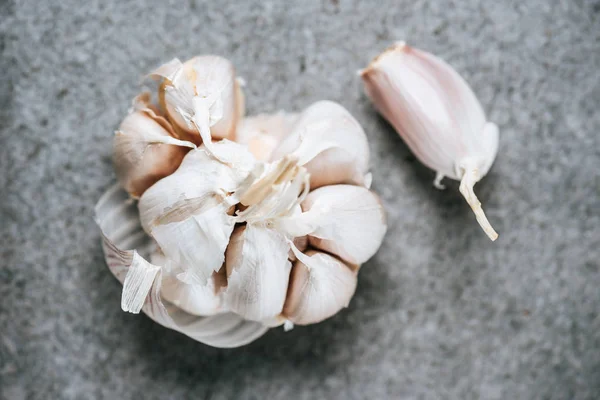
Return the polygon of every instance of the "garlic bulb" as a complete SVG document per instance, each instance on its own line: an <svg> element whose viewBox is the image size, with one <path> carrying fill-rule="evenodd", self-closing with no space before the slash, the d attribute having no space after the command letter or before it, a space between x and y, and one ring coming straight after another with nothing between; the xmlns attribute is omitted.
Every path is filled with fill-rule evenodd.
<svg viewBox="0 0 600 400"><path fill-rule="evenodd" d="M178 279L177 275L183 271L181 268L174 266L172 262L165 257L159 249L151 254L151 263L155 265L159 265L163 267L163 274L160 292L162 297L169 302L192 315L201 316L207 316L216 314L225 311L223 302L222 289L227 284L224 267L219 272L214 272L206 285L185 283Z"/></svg>
<svg viewBox="0 0 600 400"><path fill-rule="evenodd" d="M209 277L220 268L224 261L224 253L236 220L230 215L232 208L238 201L230 195L241 187L247 177L252 175L255 160L244 148L232 142L223 141L214 144L216 149L227 151L234 162L235 168L214 158L206 151L205 146L192 151L186 156L176 172L158 182L145 192L140 199L139 208L142 226L157 242L167 257L185 270L183 274L178 275L179 279L187 283L205 284Z"/></svg>
<svg viewBox="0 0 600 400"><path fill-rule="evenodd" d="M221 57L210 55L204 55L195 57L183 63L176 59L160 67L149 75L164 79L159 92L161 104L181 137L199 144L201 140L206 144L211 138L220 139L225 138L234 139L237 122L244 113L244 100L240 85L235 76L235 69L229 61Z"/></svg>
<svg viewBox="0 0 600 400"><path fill-rule="evenodd" d="M196 146L192 143L176 139L170 123L159 114L149 103L150 97L149 93L144 93L134 99L133 108L115 133L113 145L115 170L120 184L132 197L137 198L147 189L160 179L172 173L176 170L189 149Z"/></svg>
<svg viewBox="0 0 600 400"><path fill-rule="evenodd" d="M225 294L228 307L233 311L247 319L257 321L273 319L281 313L286 295L291 264L288 260L289 246L281 233L263 226L251 224L238 227L232 234L226 254L226 265L228 280L228 286Z"/></svg>
<svg viewBox="0 0 600 400"><path fill-rule="evenodd" d="M316 248L334 254L350 264L359 265L365 262L373 256L380 247L387 228L384 209L378 196L364 187L348 185L330 185L312 191L302 203L303 214L286 217L277 222L280 229L294 236L309 234L309 244Z"/></svg>
<svg viewBox="0 0 600 400"><path fill-rule="evenodd" d="M496 125L487 121L484 111L472 90L462 77L450 66L442 60L428 53L408 46L401 41L378 56L361 73L367 94L381 113L393 126L421 162L437 172L435 183L437 187L442 187L440 183L444 176L461 181L460 190L475 214L478 222L490 239L495 240L498 236L487 219L473 190L473 186L486 175L495 159L498 147L498 129Z"/></svg>
<svg viewBox="0 0 600 400"><path fill-rule="evenodd" d="M356 272L339 260L328 254L310 250L304 254L293 248L298 259L294 264L291 272L289 289L283 312L283 316L295 324L302 325L317 323L332 316L348 305L355 291L357 282L357 276Z"/></svg>
<svg viewBox="0 0 600 400"><path fill-rule="evenodd" d="M298 157L300 165L304 165L310 174L311 189L332 184L347 183L370 186L371 177L368 173L369 163L369 150L366 136L361 126L344 107L331 101L318 101L303 111L298 118L291 133L272 153L271 160L277 160L288 154Z"/></svg>
<svg viewBox="0 0 600 400"><path fill-rule="evenodd" d="M115 159L121 185L140 201L132 202L123 190L110 189L96 206L97 220L103 232L103 247L108 266L123 285L121 306L124 311L135 313L142 311L155 321L204 343L219 347L234 347L248 343L263 334L268 328L283 325L287 331L297 324L316 323L333 315L348 304L355 291L359 265L372 256L381 244L386 228L384 211L378 197L370 191L369 150L366 136L360 124L339 104L329 101L316 102L299 114L281 112L244 118L244 98L233 67L227 60L213 56L199 56L183 63L175 58L149 75L160 79L158 98L160 109L150 103L150 93L145 93L135 100L134 109L122 124L115 140ZM152 253L151 263L141 255Z"/></svg>
<svg viewBox="0 0 600 400"><path fill-rule="evenodd" d="M258 161L266 161L270 160L271 154L281 141L291 130L294 124L298 118L298 114L280 111L274 114L262 114L255 116L242 119L239 124L236 133L236 142L242 144L247 145L249 150L255 157Z"/></svg>

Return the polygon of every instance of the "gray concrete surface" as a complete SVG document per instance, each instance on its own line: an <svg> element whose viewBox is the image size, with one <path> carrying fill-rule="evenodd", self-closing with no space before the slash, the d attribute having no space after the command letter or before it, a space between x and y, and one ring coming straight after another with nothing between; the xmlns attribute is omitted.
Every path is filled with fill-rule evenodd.
<svg viewBox="0 0 600 400"><path fill-rule="evenodd" d="M600 128L600 2L573 0L478 1L474 0L292 1L18 1L1 0L0 119L0 237L2 262L0 272L0 398L5 399L596 399L600 398L599 134ZM141 75L164 60L212 52L232 58L246 81L249 113L299 108L323 97L341 102L362 122L370 138L375 189L382 193L391 227L379 254L362 268L357 293L349 308L325 323L285 333L276 329L243 349L221 350L208 347L152 323L147 317L124 314L120 309L120 287L105 267L92 211L96 199L114 180L111 163L111 135L126 111ZM500 152L491 174L476 188L501 238L492 244L480 230L453 182L444 193L432 188L433 172L422 167L365 98L354 72L377 52L399 38L445 57L469 80L501 132Z"/></svg>

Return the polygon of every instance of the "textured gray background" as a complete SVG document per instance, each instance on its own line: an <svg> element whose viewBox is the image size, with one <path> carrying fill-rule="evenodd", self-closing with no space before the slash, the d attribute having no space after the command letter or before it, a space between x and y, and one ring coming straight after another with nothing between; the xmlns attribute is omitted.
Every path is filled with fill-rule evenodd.
<svg viewBox="0 0 600 400"><path fill-rule="evenodd" d="M0 233L2 262L0 273L0 398L5 399L322 399L600 399L599 141L600 121L600 2L576 0L478 1L474 0L304 1L139 1L26 1L14 3L1 3L0 156ZM349 308L327 322L286 332L274 330L246 348L227 350L210 348L152 323L147 317L124 314L120 309L120 286L105 267L92 212L95 201L114 180L111 163L111 135L126 111L141 75L164 60L209 52L231 57L246 81L249 113L286 109L297 110L323 97L341 102L363 124L371 142L375 190L380 191L389 214L389 231L381 250L361 271L357 293ZM453 182L445 193L432 188L433 173L420 165L363 96L355 71L391 42L400 38L445 57L471 82L489 115L501 129L500 152L492 171L476 189L501 238L494 244L483 235Z"/></svg>

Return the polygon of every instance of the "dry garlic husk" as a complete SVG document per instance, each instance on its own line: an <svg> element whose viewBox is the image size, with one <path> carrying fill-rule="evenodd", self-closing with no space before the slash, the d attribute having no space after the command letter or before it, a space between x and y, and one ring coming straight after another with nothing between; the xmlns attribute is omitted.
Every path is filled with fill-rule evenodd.
<svg viewBox="0 0 600 400"><path fill-rule="evenodd" d="M343 106L331 101L320 101L311 105L301 113L288 137L271 153L271 160L277 160L286 155L293 155L299 159L298 163L306 167L310 175L310 185L312 189L330 184L345 183L370 186L371 176L368 172L369 164L369 150L366 136L361 126Z"/></svg>
<svg viewBox="0 0 600 400"><path fill-rule="evenodd" d="M191 315L202 316L208 316L217 314L226 311L224 307L223 293L223 289L227 284L224 268L213 274L206 284L191 284L183 282L176 276L183 272L182 268L178 267L168 260L159 249L152 254L150 259L152 264L161 266L164 268L160 291L162 297L167 301L173 304Z"/></svg>
<svg viewBox="0 0 600 400"><path fill-rule="evenodd" d="M159 181L144 193L139 202L140 219L143 227L157 242L167 257L172 261L183 268L184 272L178 275L179 279L187 283L205 284L214 271L218 271L224 261L224 253L236 221L232 215L233 207L238 201L233 195L253 172L255 164L254 158L241 146L229 141L222 141L213 144L216 149L228 153L232 163L226 164L214 158L204 146L188 153L178 170L171 175Z"/></svg>
<svg viewBox="0 0 600 400"><path fill-rule="evenodd" d="M444 175L460 181L460 191L473 210L480 225L491 240L495 240L498 235L489 223L473 190L473 186L486 175L495 159L498 147L498 127L487 120L484 111L472 90L462 77L449 65L438 57L400 42L380 54L361 73L367 94L380 112L393 126L422 163L437 172L435 186L443 188L440 183Z"/></svg>
<svg viewBox="0 0 600 400"><path fill-rule="evenodd" d="M339 257L348 263L358 265L364 263L373 256L380 247L387 228L384 208L378 196L371 191L361 186L343 185L331 185L322 187L310 192L302 204L303 213L285 218L278 221L280 229L294 235L303 235L308 234L309 244L318 249L326 251Z"/></svg>
<svg viewBox="0 0 600 400"><path fill-rule="evenodd" d="M161 292L162 276L167 272L165 267L147 262L143 256L156 246L141 227L136 203L131 201L130 196L117 185L108 189L95 206L96 220L102 231L102 243L107 265L113 275L123 284L122 309L127 312L137 313L141 310L154 321L168 328L182 333L197 341L216 347L225 348L239 347L251 342L265 333L269 328L260 323L246 320L236 314L227 312L205 317L191 315L163 299Z"/></svg>
<svg viewBox="0 0 600 400"><path fill-rule="evenodd" d="M262 114L245 118L241 120L238 126L236 134L236 142L242 144L247 145L249 150L255 157L258 161L269 161L272 153L286 135L290 132L298 118L298 114L281 111L273 114Z"/></svg>
<svg viewBox="0 0 600 400"><path fill-rule="evenodd" d="M228 280L228 285L225 295L229 309L249 320L264 321L276 318L282 312L288 286L288 282L291 266L288 256L289 247L283 234L260 224L248 224L238 227L232 234L226 254L226 265Z"/></svg>
<svg viewBox="0 0 600 400"><path fill-rule="evenodd" d="M198 144L202 141L210 143L210 138L219 139L226 138L234 140L237 122L244 113L244 99L239 82L236 78L234 66L227 59L212 55L201 55L193 58L183 63L175 59L153 71L150 76L162 78L163 82L159 90L160 101L169 118L173 122L180 137Z"/></svg>
<svg viewBox="0 0 600 400"><path fill-rule="evenodd" d="M147 189L160 179L171 174L177 169L186 153L196 146L192 143L176 139L171 124L159 114L158 110L150 104L150 93L144 93L134 99L132 108L115 133L113 144L115 170L120 184L132 197L137 198Z"/></svg>
<svg viewBox="0 0 600 400"><path fill-rule="evenodd" d="M290 321L299 325L306 325L320 322L332 316L348 305L355 291L357 282L357 273L350 267L331 255L313 250L308 250L305 254L292 247L298 259L294 263L290 278L290 283L286 300L283 311L283 316Z"/></svg>

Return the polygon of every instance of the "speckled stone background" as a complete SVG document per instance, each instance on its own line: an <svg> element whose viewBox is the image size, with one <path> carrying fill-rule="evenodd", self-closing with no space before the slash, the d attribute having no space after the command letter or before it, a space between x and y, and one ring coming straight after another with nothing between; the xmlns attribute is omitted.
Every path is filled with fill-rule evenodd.
<svg viewBox="0 0 600 400"><path fill-rule="evenodd" d="M478 1L474 0L298 1L17 1L0 0L0 130L0 236L2 262L0 272L0 399L600 399L600 176L600 2L580 0ZM164 60L211 52L231 58L247 82L248 112L298 110L323 97L341 102L361 121L370 139L375 189L381 194L389 215L389 231L380 252L361 270L358 290L349 308L326 322L286 333L277 328L244 349L213 349L154 324L147 317L120 311L120 286L104 265L99 236L92 214L95 201L114 180L111 162L111 136L136 93L140 76ZM397 38L445 57L467 78L501 131L500 151L492 171L476 189L501 238L494 244L485 237L453 182L443 193L430 185L435 173L421 166L364 97L355 71Z"/></svg>

